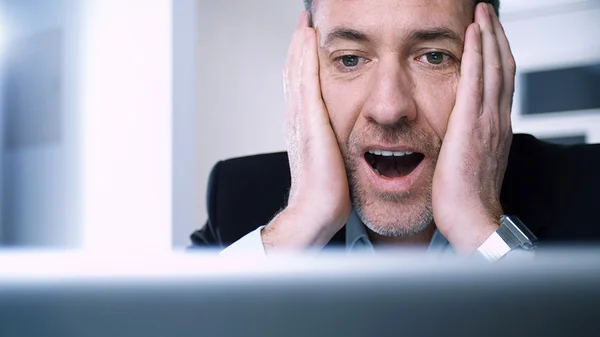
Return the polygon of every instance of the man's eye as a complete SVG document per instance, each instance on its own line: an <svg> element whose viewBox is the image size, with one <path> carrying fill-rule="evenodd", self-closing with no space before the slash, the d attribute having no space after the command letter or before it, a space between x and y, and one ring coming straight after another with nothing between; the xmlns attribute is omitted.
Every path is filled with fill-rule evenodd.
<svg viewBox="0 0 600 337"><path fill-rule="evenodd" d="M448 54L437 51L433 51L426 54L421 55L418 59L422 62L424 62L433 66L440 66L444 64L446 62L450 61L450 57Z"/></svg>
<svg viewBox="0 0 600 337"><path fill-rule="evenodd" d="M447 57L449 56L444 53L440 52L430 52L423 55L422 54L422 58L424 57L427 63L434 65L441 65Z"/></svg>
<svg viewBox="0 0 600 337"><path fill-rule="evenodd" d="M357 56L353 55L347 55L339 58L339 61L341 61L342 65L346 67L355 67L359 64L360 60L361 59Z"/></svg>

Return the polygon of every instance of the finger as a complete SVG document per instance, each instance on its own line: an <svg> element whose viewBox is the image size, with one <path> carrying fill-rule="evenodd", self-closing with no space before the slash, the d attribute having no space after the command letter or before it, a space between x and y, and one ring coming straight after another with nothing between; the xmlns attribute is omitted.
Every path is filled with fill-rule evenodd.
<svg viewBox="0 0 600 337"><path fill-rule="evenodd" d="M481 31L478 23L473 23L467 29L465 36L465 42L461 65L460 77L457 90L457 94L455 108L452 113L452 119L455 115L466 116L472 116L481 114L481 106L483 99L483 67L482 50Z"/></svg>
<svg viewBox="0 0 600 337"><path fill-rule="evenodd" d="M328 117L325 112L324 105L322 99L319 74L318 48L316 31L312 28L306 28L306 32L301 62L299 82L300 84L300 100L302 103L301 113L308 117L310 121L321 123L329 123Z"/></svg>
<svg viewBox="0 0 600 337"><path fill-rule="evenodd" d="M491 16L498 43L503 72L503 91L500 104L501 111L510 111L511 110L515 84L516 64L506 35L504 29L499 20L495 12L493 12Z"/></svg>
<svg viewBox="0 0 600 337"><path fill-rule="evenodd" d="M299 52L301 52L304 38L303 37L306 27L308 27L308 14L305 10L300 14L299 19L292 38L290 45L288 49L288 61L294 60L290 57L295 55ZM297 63L293 62L287 62L285 66L291 66Z"/></svg>
<svg viewBox="0 0 600 337"><path fill-rule="evenodd" d="M500 103L500 96L502 89L503 79L502 62L500 58L500 53L497 39L495 34L490 12L493 11L492 7L485 3L480 3L476 11L475 21L479 24L481 31L483 58L483 72L484 86L483 103L484 111L488 110L492 114L490 117L497 115Z"/></svg>
<svg viewBox="0 0 600 337"><path fill-rule="evenodd" d="M305 29L308 25L308 16L307 12L301 12L298 23L293 35L289 46L285 65L283 73L284 83L284 88L286 95L286 99L290 99L289 95L292 94L292 90L295 89L295 85L297 82L297 76L300 60L302 54Z"/></svg>
<svg viewBox="0 0 600 337"><path fill-rule="evenodd" d="M294 135L294 128L297 124L297 105L296 107L298 96L298 77L300 65L300 61L302 56L304 41L305 30L308 25L307 13L302 11L298 23L291 40L287 55L285 67L283 71L283 82L284 96L286 107L285 112L286 132L289 138Z"/></svg>

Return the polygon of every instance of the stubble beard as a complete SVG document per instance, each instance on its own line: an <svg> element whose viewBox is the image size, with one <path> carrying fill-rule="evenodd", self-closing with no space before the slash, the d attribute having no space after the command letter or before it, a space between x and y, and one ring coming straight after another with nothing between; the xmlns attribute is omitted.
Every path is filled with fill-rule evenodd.
<svg viewBox="0 0 600 337"><path fill-rule="evenodd" d="M411 144L418 144L423 147L430 158L437 159L441 145L441 141L436 142L434 138L424 132L417 130L411 122L403 121L395 126L386 126L370 125L361 133L352 133L347 142L344 157L353 209L364 225L376 234L389 237L403 237L416 235L424 230L433 223L432 188L433 174L421 177L426 182L419 187L414 187L410 190L396 193L386 193L369 189L369 186L361 186L358 178L360 157L355 155L356 149L360 149L366 138L383 139L392 144L398 143L400 139ZM435 159L432 166L435 167Z"/></svg>

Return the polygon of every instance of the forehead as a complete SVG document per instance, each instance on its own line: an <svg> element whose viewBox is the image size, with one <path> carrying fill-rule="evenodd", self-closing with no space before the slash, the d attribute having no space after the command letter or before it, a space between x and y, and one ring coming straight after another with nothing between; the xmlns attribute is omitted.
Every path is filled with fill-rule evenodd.
<svg viewBox="0 0 600 337"><path fill-rule="evenodd" d="M454 31L458 34L463 35L466 28L473 20L474 10L473 1L467 0L316 0L313 14L313 21L316 28L324 34L336 27L343 26L366 31L370 31L379 33L405 31L428 27L446 27Z"/></svg>

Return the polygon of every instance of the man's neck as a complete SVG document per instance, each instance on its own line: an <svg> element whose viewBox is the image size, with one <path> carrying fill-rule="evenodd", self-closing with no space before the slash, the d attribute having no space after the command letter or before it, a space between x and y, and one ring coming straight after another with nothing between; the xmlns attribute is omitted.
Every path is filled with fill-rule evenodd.
<svg viewBox="0 0 600 337"><path fill-rule="evenodd" d="M410 236L392 237L380 235L370 230L369 228L365 226L370 240L374 245L381 246L397 246L418 247L422 247L427 248L431 241L436 229L435 224L432 223L428 226L422 231L414 235Z"/></svg>

